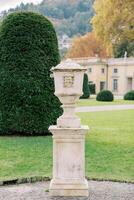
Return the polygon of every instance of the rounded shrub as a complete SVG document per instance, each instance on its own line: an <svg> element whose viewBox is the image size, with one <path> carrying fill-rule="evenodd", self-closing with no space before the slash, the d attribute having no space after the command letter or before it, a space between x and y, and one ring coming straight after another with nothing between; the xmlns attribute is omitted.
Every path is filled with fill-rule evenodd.
<svg viewBox="0 0 134 200"><path fill-rule="evenodd" d="M128 92L124 95L124 100L134 100L134 90L132 90Z"/></svg>
<svg viewBox="0 0 134 200"><path fill-rule="evenodd" d="M58 44L56 34L52 24L48 19L41 15L30 12L28 13L22 12L20 13L14 13L9 15L3 22L0 31L0 133L11 133L34 134L44 134L48 132L48 128L51 124L55 124L57 118L62 114L62 110L60 107L60 103L58 99L54 94L54 80L50 76L50 70L52 66L56 66L60 61L59 53L58 48Z"/></svg>
<svg viewBox="0 0 134 200"><path fill-rule="evenodd" d="M113 101L114 99L114 97L111 91L107 90L104 90L100 92L97 94L96 100L99 101Z"/></svg>
<svg viewBox="0 0 134 200"><path fill-rule="evenodd" d="M83 82L83 94L80 98L82 99L86 99L90 97L90 94L88 82L88 76L85 72Z"/></svg>

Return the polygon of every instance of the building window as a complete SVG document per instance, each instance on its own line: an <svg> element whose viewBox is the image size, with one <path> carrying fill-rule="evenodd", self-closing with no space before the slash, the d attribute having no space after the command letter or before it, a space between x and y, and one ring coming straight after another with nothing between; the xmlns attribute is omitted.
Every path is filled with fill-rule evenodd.
<svg viewBox="0 0 134 200"><path fill-rule="evenodd" d="M100 83L100 91L104 90L105 88L105 83L106 82L102 81Z"/></svg>
<svg viewBox="0 0 134 200"><path fill-rule="evenodd" d="M118 89L118 79L113 79L113 91L117 91Z"/></svg>
<svg viewBox="0 0 134 200"><path fill-rule="evenodd" d="M116 68L115 67L113 71L115 75L116 74L118 73L118 69Z"/></svg>
<svg viewBox="0 0 134 200"><path fill-rule="evenodd" d="M105 73L105 69L103 67L101 70L101 73L105 74L103 73Z"/></svg>
<svg viewBox="0 0 134 200"><path fill-rule="evenodd" d="M92 73L92 68L89 68L88 71L90 73Z"/></svg>

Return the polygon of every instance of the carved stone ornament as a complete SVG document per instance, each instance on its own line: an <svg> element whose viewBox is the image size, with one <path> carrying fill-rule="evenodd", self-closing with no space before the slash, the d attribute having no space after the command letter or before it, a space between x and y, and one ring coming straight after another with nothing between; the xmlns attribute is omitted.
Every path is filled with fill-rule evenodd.
<svg viewBox="0 0 134 200"><path fill-rule="evenodd" d="M86 196L86 198L89 194L88 189L88 183L85 177L85 135L89 127L81 125L81 122L79 118L75 113L75 104L76 102L82 94L83 79L84 73L86 69L73 61L69 59L69 60L64 61L57 66L51 69L54 75L55 89L55 95L58 97L62 104L62 107L64 111L62 115L57 120L57 125L48 127L53 135L53 178L51 181L49 189L49 194L52 196Z"/></svg>
<svg viewBox="0 0 134 200"><path fill-rule="evenodd" d="M73 87L74 83L74 76L72 75L65 75L63 76L64 86L65 88L69 88Z"/></svg>

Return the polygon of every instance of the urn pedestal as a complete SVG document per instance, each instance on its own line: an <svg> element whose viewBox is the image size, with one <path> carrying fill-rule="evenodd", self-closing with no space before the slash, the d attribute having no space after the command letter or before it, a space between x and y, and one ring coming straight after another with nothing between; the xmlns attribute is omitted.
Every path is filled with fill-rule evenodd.
<svg viewBox="0 0 134 200"><path fill-rule="evenodd" d="M50 184L49 192L51 196L88 196L88 184L85 178L85 135L88 130L88 126L82 126L79 118L75 114L75 103L79 98L82 94L83 76L86 69L75 63L70 60L67 60L56 67L52 69L54 75L55 85L55 94L60 100L63 105L62 106L64 111L62 116L57 119L57 126L50 126L49 129L53 136L53 178Z"/></svg>
<svg viewBox="0 0 134 200"><path fill-rule="evenodd" d="M85 135L88 130L88 126L83 126L80 128L69 128L71 129L65 128L57 128L57 126L51 126L50 129L53 135L53 178L50 184L50 194L53 196L88 196L88 184L85 178Z"/></svg>

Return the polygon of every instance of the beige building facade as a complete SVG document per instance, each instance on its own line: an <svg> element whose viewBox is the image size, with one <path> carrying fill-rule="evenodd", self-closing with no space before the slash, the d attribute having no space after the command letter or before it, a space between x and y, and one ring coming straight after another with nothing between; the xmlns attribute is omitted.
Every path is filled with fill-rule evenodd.
<svg viewBox="0 0 134 200"><path fill-rule="evenodd" d="M87 68L87 72L89 79L90 83L92 83L96 85L96 93L101 92L99 91L107 89L109 90L115 95L123 95L127 92L131 90L134 90L134 58L117 58L103 59L96 57L94 58L79 58L73 59L77 62L83 66L84 66Z"/></svg>

